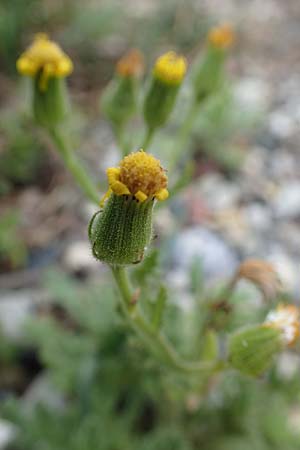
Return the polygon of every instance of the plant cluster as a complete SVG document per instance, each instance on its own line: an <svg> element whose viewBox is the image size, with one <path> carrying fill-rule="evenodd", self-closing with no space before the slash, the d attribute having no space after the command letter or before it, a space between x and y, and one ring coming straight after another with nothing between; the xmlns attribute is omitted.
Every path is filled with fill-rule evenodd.
<svg viewBox="0 0 300 450"><path fill-rule="evenodd" d="M99 210L91 219L88 230L93 256L111 269L117 292L107 282L83 288L53 273L49 287L53 297L66 313L66 322L45 318L28 327L32 342L38 344L41 359L47 369L47 374L63 397L63 405L39 405L29 413L13 401L6 404L5 414L20 426L15 445L21 449L59 448L76 449L168 449L189 450L201 448L212 449L299 449L299 434L291 429L287 416L293 390L299 392L299 383L295 375L287 383L283 380L275 363L283 352L296 348L300 332L300 310L284 297L276 271L269 263L255 259L245 260L223 286L207 287L201 276L201 268L196 260L190 270L190 291L193 304L185 310L172 300L177 294L167 282L159 250L150 251L154 235L152 222L156 203L167 201L191 179L183 173L183 163L189 166L192 158L185 151L198 110L226 84L225 60L235 36L230 26L224 25L209 31L202 58L195 62L191 77L192 95L178 132L174 131L174 145L167 172L158 159L146 151L155 136L169 121L179 95L188 66L185 58L171 51L158 57L144 87L141 78L145 63L139 51L132 51L118 62L115 74L102 97L103 112L111 123L118 142L122 159L118 165L107 169L108 190L101 199ZM32 80L32 110L36 122L48 132L63 160L89 200L98 205L100 198L97 186L77 158L70 144L71 140L65 123L70 111L65 78L73 69L72 62L59 46L44 34L39 34L17 61L18 71ZM254 285L261 294L257 305L238 288L242 280ZM144 135L130 133L130 118L140 112L144 123ZM265 377L259 384L257 377Z"/></svg>

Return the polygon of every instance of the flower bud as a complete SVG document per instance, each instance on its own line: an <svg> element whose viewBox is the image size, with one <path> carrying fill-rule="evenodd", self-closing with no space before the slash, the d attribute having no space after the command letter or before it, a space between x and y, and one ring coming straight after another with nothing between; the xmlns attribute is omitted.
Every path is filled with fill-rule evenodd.
<svg viewBox="0 0 300 450"><path fill-rule="evenodd" d="M282 349L282 342L280 330L262 325L257 325L239 331L231 336L229 342L229 362L231 366L243 373L254 376L260 375L270 367L274 358Z"/></svg>
<svg viewBox="0 0 300 450"><path fill-rule="evenodd" d="M154 129L163 126L168 119L173 109L180 86L181 85L186 72L187 66L185 59L174 52L169 52L159 57L156 62L153 71L152 77L149 88L146 94L144 102L144 117L147 124L150 129Z"/></svg>
<svg viewBox="0 0 300 450"><path fill-rule="evenodd" d="M206 50L202 60L195 69L194 84L195 98L196 102L201 102L207 98L219 88L224 80L224 64L226 57L227 50L230 48L234 40L234 34L232 29L229 25L225 24L222 26L214 28L208 33Z"/></svg>
<svg viewBox="0 0 300 450"><path fill-rule="evenodd" d="M109 189L102 200L103 210L95 214L89 225L89 236L94 256L99 260L114 265L126 265L140 262L143 258L144 253L152 238L152 216L154 200L164 200L168 197L167 184L167 176L159 161L152 156L141 150L127 156L120 162L119 167L107 169Z"/></svg>
<svg viewBox="0 0 300 450"><path fill-rule="evenodd" d="M42 126L49 127L55 126L61 122L66 117L68 110L68 101L64 78L71 73L73 69L73 65L70 59L55 42L51 41L46 34L39 33L35 38L32 44L20 57L17 61L17 69L20 74L32 77L33 105L33 110L35 118Z"/></svg>
<svg viewBox="0 0 300 450"><path fill-rule="evenodd" d="M137 107L137 99L138 95L139 81L144 69L144 63L142 54L137 50L132 50L117 62L115 75L104 91L101 101L102 108L105 115L112 123L115 127L120 128L126 123L135 112Z"/></svg>
<svg viewBox="0 0 300 450"><path fill-rule="evenodd" d="M287 305L279 304L276 310L269 312L263 324L251 327L237 332L230 338L229 345L229 360L232 366L241 371L250 375L259 375L269 367L272 363L273 357L286 347L292 346L297 340L300 334L300 309L294 305Z"/></svg>

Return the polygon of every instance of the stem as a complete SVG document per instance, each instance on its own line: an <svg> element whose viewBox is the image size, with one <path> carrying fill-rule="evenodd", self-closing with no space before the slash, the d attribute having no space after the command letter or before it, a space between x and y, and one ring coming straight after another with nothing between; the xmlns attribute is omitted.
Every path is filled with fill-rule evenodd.
<svg viewBox="0 0 300 450"><path fill-rule="evenodd" d="M150 144L154 136L154 132L155 130L154 128L148 127L145 134L141 148L146 151Z"/></svg>
<svg viewBox="0 0 300 450"><path fill-rule="evenodd" d="M186 151L186 148L190 134L194 125L197 114L198 108L198 104L195 102L193 102L188 112L182 125L178 135L176 138L176 143L172 151L172 157L169 163L169 170L172 170L176 166L180 159L183 151Z"/></svg>
<svg viewBox="0 0 300 450"><path fill-rule="evenodd" d="M160 356L165 363L177 371L191 374L206 375L220 371L223 367L223 363L219 361L210 363L208 362L202 362L186 361L182 359L163 334L158 331L149 323L133 300L133 295L125 268L120 266L111 266L112 272L119 289L121 305L123 312L128 322L137 334L139 334L156 355Z"/></svg>
<svg viewBox="0 0 300 450"><path fill-rule="evenodd" d="M73 152L65 135L61 131L58 127L49 130L51 136L60 154L63 159L65 164L84 192L91 201L99 205L99 196L96 188L94 184L90 179L89 175L85 171Z"/></svg>
<svg viewBox="0 0 300 450"><path fill-rule="evenodd" d="M129 151L129 147L127 142L125 141L124 134L124 125L114 125L113 128L114 133L116 140L117 143L121 151L123 157L127 155Z"/></svg>

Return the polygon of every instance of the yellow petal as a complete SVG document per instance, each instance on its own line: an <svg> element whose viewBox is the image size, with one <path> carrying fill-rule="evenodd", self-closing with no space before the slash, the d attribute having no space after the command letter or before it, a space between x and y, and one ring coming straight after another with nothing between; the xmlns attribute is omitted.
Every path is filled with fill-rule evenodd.
<svg viewBox="0 0 300 450"><path fill-rule="evenodd" d="M135 193L135 195L136 199L137 199L141 202L143 202L148 198L146 194L145 194L141 191L139 189L139 191Z"/></svg>
<svg viewBox="0 0 300 450"><path fill-rule="evenodd" d="M17 61L16 65L17 67L18 72L23 75L34 76L37 70L37 67L35 63L29 59L25 57L20 57Z"/></svg>
<svg viewBox="0 0 300 450"><path fill-rule="evenodd" d="M107 176L109 184L110 185L114 183L114 182L119 180L120 170L121 169L117 168L111 167L113 168L108 168L106 171Z"/></svg>
<svg viewBox="0 0 300 450"><path fill-rule="evenodd" d="M163 188L165 189L162 189L155 194L155 198L160 201L164 201L165 200L169 197L169 193L167 189Z"/></svg>
<svg viewBox="0 0 300 450"><path fill-rule="evenodd" d="M71 60L69 58L65 57L59 62L57 66L55 75L59 77L63 77L69 75L73 70L73 64Z"/></svg>
<svg viewBox="0 0 300 450"><path fill-rule="evenodd" d="M111 188L113 192L117 195L129 195L131 194L127 186L119 181L115 181L115 182L111 184Z"/></svg>

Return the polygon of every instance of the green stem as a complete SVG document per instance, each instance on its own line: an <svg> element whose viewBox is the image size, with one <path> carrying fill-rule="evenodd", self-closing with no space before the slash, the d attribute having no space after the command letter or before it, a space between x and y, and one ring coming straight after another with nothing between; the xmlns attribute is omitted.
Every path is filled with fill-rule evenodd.
<svg viewBox="0 0 300 450"><path fill-rule="evenodd" d="M223 363L219 361L211 363L207 362L202 362L186 361L182 359L163 334L156 330L145 318L137 304L133 301L134 298L125 268L120 266L111 266L112 271L120 293L121 306L124 314L128 322L137 334L143 339L156 355L158 355L167 365L180 372L192 374L207 375L220 371L223 367Z"/></svg>
<svg viewBox="0 0 300 450"><path fill-rule="evenodd" d="M171 170L176 167L176 166L180 160L183 153L186 152L189 138L191 133L197 116L198 108L198 103L193 102L188 112L182 125L178 135L176 138L176 143L172 150L172 157L169 163L169 170Z"/></svg>
<svg viewBox="0 0 300 450"><path fill-rule="evenodd" d="M150 127L148 127L145 134L141 148L145 151L146 151L150 144L154 136L155 129Z"/></svg>
<svg viewBox="0 0 300 450"><path fill-rule="evenodd" d="M49 130L51 136L60 154L63 159L65 164L76 180L84 192L91 201L99 205L99 196L96 188L94 184L77 159L73 151L70 146L66 136L62 132L61 130L56 127Z"/></svg>
<svg viewBox="0 0 300 450"><path fill-rule="evenodd" d="M129 151L129 146L127 142L125 141L124 132L124 125L115 125L114 124L113 129L117 144L121 151L123 157L127 155Z"/></svg>

